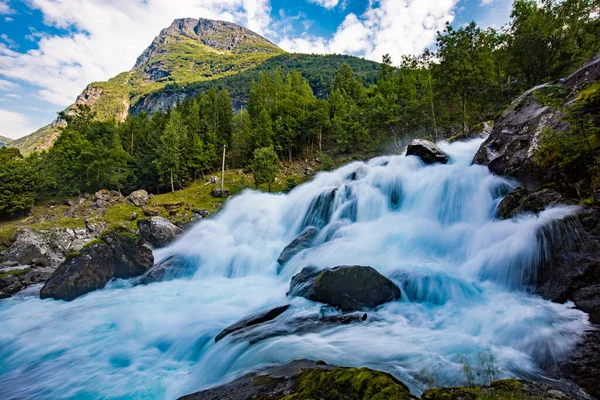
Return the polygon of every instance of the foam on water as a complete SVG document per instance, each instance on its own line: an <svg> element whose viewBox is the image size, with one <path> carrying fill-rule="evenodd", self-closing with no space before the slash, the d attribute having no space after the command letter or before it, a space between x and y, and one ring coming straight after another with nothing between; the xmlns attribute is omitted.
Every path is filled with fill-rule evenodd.
<svg viewBox="0 0 600 400"><path fill-rule="evenodd" d="M288 194L277 195L248 191L228 202L224 210L212 219L201 222L170 247L154 252L157 260L176 254L187 260L194 278L134 287L122 281L68 303L22 296L0 302L0 398L71 399L171 399L233 378L253 369L301 358L320 359L339 365L367 366L392 372L417 394L430 384L447 385L464 383L462 364L477 365L483 357L493 358L498 377L541 375L541 367L567 355L588 325L587 316L569 304L555 304L528 293L528 284L535 278L540 262L547 257L549 244L540 233L577 210L572 207L560 207L506 221L494 221L494 212L501 199L516 184L490 174L486 167L469 165L481 140L466 143L440 144L453 160L449 165L426 166L416 157L392 156L350 164L330 173L323 173ZM214 344L214 336L226 326L251 313L288 302L285 295L291 277L306 265L325 267L348 264L371 265L402 287L403 299L370 312L366 323L335 327L315 333L274 337L254 344L229 337ZM294 256L278 274L277 256L307 225L322 228L312 247ZM321 311L319 305L303 299L292 299L292 307L277 320L282 322Z"/></svg>

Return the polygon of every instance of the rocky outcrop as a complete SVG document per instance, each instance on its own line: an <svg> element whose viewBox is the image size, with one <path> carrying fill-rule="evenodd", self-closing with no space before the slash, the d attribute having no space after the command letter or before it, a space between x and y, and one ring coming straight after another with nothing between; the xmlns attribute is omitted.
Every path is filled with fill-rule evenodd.
<svg viewBox="0 0 600 400"><path fill-rule="evenodd" d="M400 299L401 295L400 289L390 280L371 267L359 266L339 266L331 269L319 270L313 267L306 267L298 274L293 277L288 295L298 296L337 307L346 312L362 310L376 307L388 302Z"/></svg>
<svg viewBox="0 0 600 400"><path fill-rule="evenodd" d="M40 297L44 299L49 298L70 301L80 296L95 290L103 288L110 280L115 278L126 279L143 274L153 265L153 259L152 252L141 243L134 234L125 230L113 230L102 235L100 239L87 245L78 253L71 256L62 264L57 269L41 290Z"/></svg>
<svg viewBox="0 0 600 400"><path fill-rule="evenodd" d="M229 326L220 332L215 338L215 342L219 341L230 334L255 325L261 324L265 322L271 321L279 316L289 309L290 305L286 305L274 308L267 311L261 312L245 318Z"/></svg>
<svg viewBox="0 0 600 400"><path fill-rule="evenodd" d="M143 190L139 190L132 192L127 198L132 204L138 207L142 207L146 205L148 203L149 199L149 195L147 191Z"/></svg>
<svg viewBox="0 0 600 400"><path fill-rule="evenodd" d="M308 227L297 237L287 246L284 249L278 258L277 261L280 266L282 266L288 262L289 260L302 251L310 247L312 243L316 237L319 233L319 229L312 227Z"/></svg>
<svg viewBox="0 0 600 400"><path fill-rule="evenodd" d="M543 189L532 192L519 187L506 195L499 205L495 216L500 219L507 219L512 218L520 214L529 213L537 214L549 207L564 204L570 204L571 202L563 197L561 194L551 189Z"/></svg>
<svg viewBox="0 0 600 400"><path fill-rule="evenodd" d="M426 164L433 164L437 163L446 164L448 163L449 159L448 155L441 150L436 144L430 141L422 139L414 139L407 147L406 155L409 156L411 155L419 157Z"/></svg>
<svg viewBox="0 0 600 400"><path fill-rule="evenodd" d="M219 400L276 399L376 399L405 400L416 399L405 385L389 374L364 368L346 368L329 365L321 361L297 360L285 365L271 368L258 372L248 374L230 383L180 398L180 400Z"/></svg>
<svg viewBox="0 0 600 400"><path fill-rule="evenodd" d="M177 237L183 233L182 229L171 223L168 219L159 216L155 216L148 219L139 220L137 223L140 235L146 242L157 248L166 246L176 239Z"/></svg>
<svg viewBox="0 0 600 400"><path fill-rule="evenodd" d="M492 172L499 175L515 178L527 189L535 189L546 183L562 183L566 189L579 192L581 188L575 186L580 184L581 177L578 171L571 171L560 168L556 165L545 168L541 168L535 161L535 156L540 146L542 133L547 130L552 130L559 133L567 130L568 124L561 120L561 112L552 106L543 103L541 94L558 93L564 98L564 104L568 104L575 99L579 92L585 85L600 79L600 56L567 78L558 83L542 85L528 91L514 101L508 109L497 120L491 133L475 155L473 162L477 164L487 165Z"/></svg>
<svg viewBox="0 0 600 400"><path fill-rule="evenodd" d="M490 386L486 386L437 388L425 391L420 399L424 400L446 400L509 399L534 400L574 400L571 396L546 384L520 380L510 379L492 382Z"/></svg>

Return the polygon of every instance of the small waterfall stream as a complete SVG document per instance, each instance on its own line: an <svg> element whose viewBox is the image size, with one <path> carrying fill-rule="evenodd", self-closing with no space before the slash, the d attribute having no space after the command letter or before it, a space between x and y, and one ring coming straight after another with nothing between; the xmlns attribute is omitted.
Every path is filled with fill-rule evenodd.
<svg viewBox="0 0 600 400"><path fill-rule="evenodd" d="M22 296L0 302L0 399L171 399L233 378L256 368L302 358L317 359L344 366L366 366L391 372L418 394L428 386L465 384L462 366L491 362L496 377L540 376L542 367L568 354L588 325L587 316L570 305L554 304L530 293L527 287L548 249L539 239L539 232L577 209L563 206L505 221L494 220L495 207L516 184L490 174L486 167L470 165L480 140L464 143L440 144L453 160L447 165L426 166L416 157L393 156L352 163L332 172L321 174L287 194L270 194L248 191L230 201L217 217L201 222L170 247L154 252L157 261L175 255L186 259L190 278L135 287L128 281L113 282L108 287L68 303ZM335 312L300 298L285 298L291 277L308 264L323 268L341 265L370 265L396 282L402 289L403 299L370 312L366 323L333 327L317 332L277 336L253 343L228 337L215 344L214 336L231 323L256 311L289 303L293 306L277 319L278 323L321 312ZM298 254L280 269L276 261L281 252L307 225L321 228L312 247Z"/></svg>

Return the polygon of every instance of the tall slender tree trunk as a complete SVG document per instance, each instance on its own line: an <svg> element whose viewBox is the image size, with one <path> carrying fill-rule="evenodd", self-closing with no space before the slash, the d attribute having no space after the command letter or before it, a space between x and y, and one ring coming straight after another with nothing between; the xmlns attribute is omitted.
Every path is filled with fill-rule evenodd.
<svg viewBox="0 0 600 400"><path fill-rule="evenodd" d="M432 118L434 126L434 131L435 139L437 140L438 138L437 125L435 113L434 101L433 96L433 92L431 78L431 74L429 71L428 76L428 78L430 94L430 102Z"/></svg>
<svg viewBox="0 0 600 400"><path fill-rule="evenodd" d="M319 151L322 151L322 141L323 127L321 126L319 133Z"/></svg>
<svg viewBox="0 0 600 400"><path fill-rule="evenodd" d="M226 149L226 145L224 145L223 148L222 168L221 189L223 191L224 189L224 179L225 161Z"/></svg>
<svg viewBox="0 0 600 400"><path fill-rule="evenodd" d="M176 191L174 190L174 186L173 173L171 170L170 174L170 178L172 190L172 192Z"/></svg>
<svg viewBox="0 0 600 400"><path fill-rule="evenodd" d="M288 149L289 160L290 164L292 161L292 148L291 143Z"/></svg>
<svg viewBox="0 0 600 400"><path fill-rule="evenodd" d="M466 96L463 96L463 133L467 133L467 128L466 111Z"/></svg>

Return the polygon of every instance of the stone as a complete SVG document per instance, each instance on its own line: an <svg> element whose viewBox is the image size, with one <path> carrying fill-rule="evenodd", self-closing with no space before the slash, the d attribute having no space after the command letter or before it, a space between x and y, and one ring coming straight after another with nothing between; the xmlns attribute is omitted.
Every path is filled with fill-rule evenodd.
<svg viewBox="0 0 600 400"><path fill-rule="evenodd" d="M231 194L231 192L229 190L217 188L214 188L211 193L213 197L220 198L228 198Z"/></svg>
<svg viewBox="0 0 600 400"><path fill-rule="evenodd" d="M149 217L158 216L160 215L160 210L159 210L155 208L151 208L143 207L142 210L144 215Z"/></svg>
<svg viewBox="0 0 600 400"><path fill-rule="evenodd" d="M538 214L547 208L562 204L570 204L571 202L563 197L561 194L551 189L545 188L531 192L522 188L517 188L506 195L499 205L495 216L500 219L505 219L512 218L520 214L529 213Z"/></svg>
<svg viewBox="0 0 600 400"><path fill-rule="evenodd" d="M425 391L420 399L425 400L463 400L470 399L474 400L479 399L512 399L535 400L574 400L574 398L546 384L521 380L512 379L493 381L489 386L457 387L436 388Z"/></svg>
<svg viewBox="0 0 600 400"><path fill-rule="evenodd" d="M147 248L130 232L123 229L118 229L103 234L100 239L87 245L78 253L73 254L60 265L45 284L40 293L40 298L44 299L51 298L57 300L71 301L89 292L103 288L110 280L115 278L126 279L143 274L153 266L153 256L151 250Z"/></svg>
<svg viewBox="0 0 600 400"><path fill-rule="evenodd" d="M297 360L284 365L270 368L248 374L229 383L196 393L182 397L178 400L221 400L280 399L286 398L295 399L379 399L412 400L418 399L411 394L407 386L402 383L390 374L365 368L346 368L329 365L322 361Z"/></svg>
<svg viewBox="0 0 600 400"><path fill-rule="evenodd" d="M215 343L232 333L249 327L273 320L282 314L289 309L290 304L278 307L262 312L255 314L238 321L221 331L215 338Z"/></svg>
<svg viewBox="0 0 600 400"><path fill-rule="evenodd" d="M288 262L289 260L302 251L310 247L310 246L320 231L314 227L308 227L297 237L287 246L284 249L278 258L277 261L280 266L282 266Z"/></svg>
<svg viewBox="0 0 600 400"><path fill-rule="evenodd" d="M101 200L102 201L107 202L111 200L112 195L110 192L110 191L104 189L99 191L94 194L94 198L97 200Z"/></svg>
<svg viewBox="0 0 600 400"><path fill-rule="evenodd" d="M138 283L141 284L148 284L157 282L166 281L190 277L195 273L195 269L190 267L184 258L176 255L169 257L152 267L146 274L142 276Z"/></svg>
<svg viewBox="0 0 600 400"><path fill-rule="evenodd" d="M135 212L133 213L127 217L128 222L129 221L133 221L137 219L138 219L139 216L137 212Z"/></svg>
<svg viewBox="0 0 600 400"><path fill-rule="evenodd" d="M376 307L391 301L399 300L401 296L401 291L395 284L372 267L362 266L339 266L331 269L319 270L313 267L307 267L292 278L288 295L304 297L309 300L324 303L339 308L343 311L349 312L372 308Z"/></svg>
<svg viewBox="0 0 600 400"><path fill-rule="evenodd" d="M161 217L155 216L148 219L139 220L137 224L141 237L148 243L154 247L165 247L173 241L180 235L183 233L183 230L172 223L168 219Z"/></svg>
<svg viewBox="0 0 600 400"><path fill-rule="evenodd" d="M437 163L446 164L448 163L449 159L448 155L441 150L436 144L430 141L421 139L414 139L407 147L406 155L409 156L411 155L419 157L426 164L433 164Z"/></svg>
<svg viewBox="0 0 600 400"><path fill-rule="evenodd" d="M138 207L142 207L146 205L147 204L149 200L149 196L146 190L138 190L133 192L126 198L132 203L132 204Z"/></svg>

